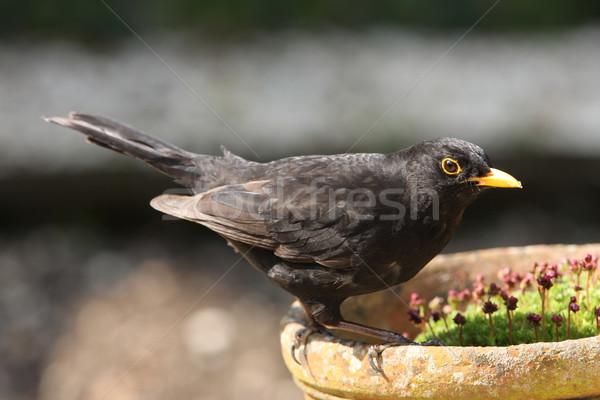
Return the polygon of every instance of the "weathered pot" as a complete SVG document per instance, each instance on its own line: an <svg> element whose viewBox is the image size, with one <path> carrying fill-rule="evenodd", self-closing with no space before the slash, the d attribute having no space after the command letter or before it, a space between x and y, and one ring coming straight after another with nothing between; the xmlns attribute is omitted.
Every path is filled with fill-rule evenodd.
<svg viewBox="0 0 600 400"><path fill-rule="evenodd" d="M295 303L283 321L281 340L283 358L297 385L304 391L306 400L373 399L438 399L442 400L467 399L600 399L600 337L502 347L429 347L407 346L387 348L380 359L383 375L370 368L367 355L368 346L358 341L344 340L321 334L311 334L305 346L296 352L300 365L292 359L290 351L296 332L304 326L306 319L300 307ZM502 248L438 256L414 279L400 288L349 299L344 306L343 313L350 320L400 332L409 332L413 329L407 321L400 298L407 303L413 291L429 296L444 294L450 289L468 285L479 272L494 280L499 269L509 266L518 271L527 270L533 261L558 262L562 257L581 258L588 252L600 254L600 244L584 245L561 245Z"/></svg>

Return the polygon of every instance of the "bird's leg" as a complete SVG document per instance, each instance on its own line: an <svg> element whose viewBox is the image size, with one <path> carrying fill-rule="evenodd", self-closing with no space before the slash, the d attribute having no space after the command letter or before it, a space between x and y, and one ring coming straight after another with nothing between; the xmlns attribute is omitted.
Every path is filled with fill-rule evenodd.
<svg viewBox="0 0 600 400"><path fill-rule="evenodd" d="M368 326L344 320L342 320L332 325L323 325L329 329L333 329L360 334L384 342L371 345L368 352L368 360L371 367L379 373L384 373L379 366L379 360L384 350L390 347L409 345L436 346L442 346L443 344L436 340L431 340L426 342L418 343L408 339L402 335L394 332Z"/></svg>
<svg viewBox="0 0 600 400"><path fill-rule="evenodd" d="M292 358L297 364L302 365L299 361L296 356L296 351L300 348L305 345L310 335L314 333L321 332L324 330L322 325L318 324L315 319L310 312L309 305L302 301L299 301L308 319L308 323L307 323L305 328L301 329L296 332L295 337L290 350Z"/></svg>
<svg viewBox="0 0 600 400"><path fill-rule="evenodd" d="M437 341L430 341L421 343L417 343L404 337L398 333L357 323L348 321L343 319L339 310L339 304L334 304L330 303L325 306L317 308L308 306L303 303L303 306L309 318L325 328L335 330L339 330L354 333L371 338L374 342L379 343L397 345L442 345Z"/></svg>
<svg viewBox="0 0 600 400"><path fill-rule="evenodd" d="M416 343L397 333L376 328L344 320L340 320L337 324L327 327L330 329L338 329L343 331L355 333L372 338L383 341L383 343L370 345L368 353L368 360L372 369L379 373L383 373L383 371L379 365L379 360L384 350L389 347L403 345L414 345Z"/></svg>
<svg viewBox="0 0 600 400"><path fill-rule="evenodd" d="M341 320L335 324L329 325L325 325L326 328L344 331L354 333L374 339L376 342L391 343L395 343L399 345L414 345L416 343L397 333L365 325L344 320Z"/></svg>
<svg viewBox="0 0 600 400"><path fill-rule="evenodd" d="M378 361L383 351L389 347L407 345L439 346L443 344L436 340L419 343L410 340L398 333L348 321L343 319L340 310L340 306L344 299L314 301L316 299L310 299L310 301L301 301L304 309L310 320L323 327L329 330L337 330L354 333L364 337L370 338L374 344L370 348L368 354L368 359L372 368L379 373L383 372L376 361Z"/></svg>
<svg viewBox="0 0 600 400"><path fill-rule="evenodd" d="M311 324L308 327L301 329L296 332L295 337L290 350L291 356L294 361L298 364L302 365L296 356L296 351L306 344L309 336L319 331L317 327Z"/></svg>

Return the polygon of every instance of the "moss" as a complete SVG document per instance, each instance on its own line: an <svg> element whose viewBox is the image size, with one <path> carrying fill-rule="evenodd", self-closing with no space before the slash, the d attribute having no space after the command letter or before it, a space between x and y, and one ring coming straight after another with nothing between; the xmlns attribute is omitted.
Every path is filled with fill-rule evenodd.
<svg viewBox="0 0 600 400"><path fill-rule="evenodd" d="M468 346L491 346L493 341L499 346L557 340L556 324L552 319L553 314L563 316L562 323L558 328L558 340L574 339L595 336L598 332L598 322L595 311L600 305L600 285L597 274L597 258L595 258L595 267L590 271L571 267L574 260L553 268L559 273L552 280L553 286L546 290L548 298L543 314L543 320L537 328L538 332L537 339L534 324L526 319L531 313L541 315L543 292L540 285L534 283L526 290L521 290L518 284L511 288L505 287L501 290L504 296L515 296L518 300L518 307L511 313L512 327L512 344L509 335L509 319L506 304L501 294L488 294L494 285L484 285L482 278L479 283L479 296L470 297L469 301L460 302L455 298L457 292L450 293L451 305L443 308L436 303L434 307L444 310L445 320L434 322L433 318L424 318L424 322L418 325L424 330L415 340L419 342L437 338L447 345L455 346L460 345L459 336L459 326L451 320L459 312L466 318L466 322L462 327L463 345ZM488 300L498 305L498 311L492 314L493 324L489 324L488 315L483 312L482 306ZM577 298L578 312L569 311L569 305L572 301L572 296ZM533 271L544 278L548 265ZM421 316L432 312L420 306ZM581 283L582 290L577 291L575 285ZM493 335L489 331L493 325ZM476 293L478 289L474 289L472 293ZM570 324L570 337L568 332Z"/></svg>

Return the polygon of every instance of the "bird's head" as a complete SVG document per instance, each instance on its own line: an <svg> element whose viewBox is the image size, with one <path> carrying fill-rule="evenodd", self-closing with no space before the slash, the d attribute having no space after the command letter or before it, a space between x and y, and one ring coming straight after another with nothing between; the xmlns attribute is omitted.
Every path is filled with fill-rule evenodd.
<svg viewBox="0 0 600 400"><path fill-rule="evenodd" d="M412 172L412 176L420 183L416 186L431 188L441 194L453 194L454 196L475 198L480 189L491 187L508 188L522 188L521 182L505 172L492 168L490 160L484 151L478 146L462 140L453 138L439 138L422 142L408 149L411 154L410 158L413 163L409 168Z"/></svg>

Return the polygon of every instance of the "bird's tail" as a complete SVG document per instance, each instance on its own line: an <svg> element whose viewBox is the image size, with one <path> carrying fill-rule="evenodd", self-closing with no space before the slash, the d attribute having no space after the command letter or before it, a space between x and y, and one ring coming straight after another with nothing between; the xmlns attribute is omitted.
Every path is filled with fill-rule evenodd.
<svg viewBox="0 0 600 400"><path fill-rule="evenodd" d="M198 155L186 151L169 143L138 130L126 124L98 115L76 112L71 112L68 117L44 117L44 120L79 131L86 135L89 142L99 145L140 160L162 173L172 178L177 182L192 189L201 177L201 171L196 161Z"/></svg>

